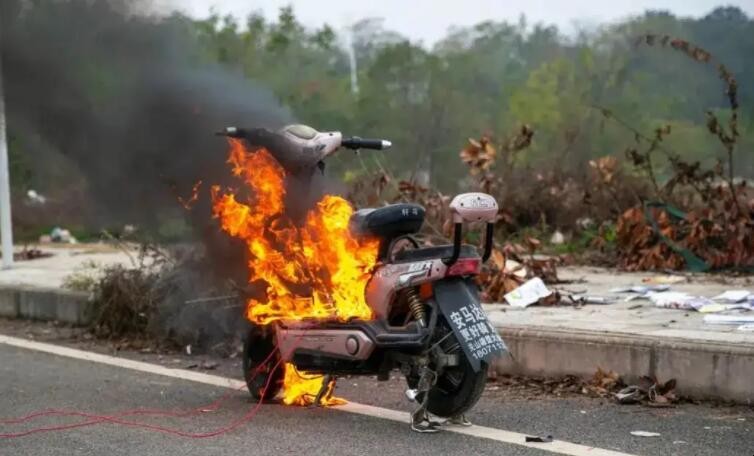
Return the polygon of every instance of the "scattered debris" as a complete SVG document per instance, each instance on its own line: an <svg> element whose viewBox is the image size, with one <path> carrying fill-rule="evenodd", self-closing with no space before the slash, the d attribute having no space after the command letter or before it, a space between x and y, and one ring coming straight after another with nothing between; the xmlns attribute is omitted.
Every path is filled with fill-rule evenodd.
<svg viewBox="0 0 754 456"><path fill-rule="evenodd" d="M631 431L630 434L634 436L645 437L657 437L661 435L660 433L645 431L639 430L637 431Z"/></svg>
<svg viewBox="0 0 754 456"><path fill-rule="evenodd" d="M37 248L29 248L25 247L19 252L15 252L13 256L15 261L27 261L36 259L45 258L53 256L53 254L49 252L45 252Z"/></svg>
<svg viewBox="0 0 754 456"><path fill-rule="evenodd" d="M562 232L556 230L552 235L550 239L550 243L554 245L560 245L564 243L565 241L565 237Z"/></svg>
<svg viewBox="0 0 754 456"><path fill-rule="evenodd" d="M189 344L185 346L185 351L187 355L191 356L192 354L192 348L190 344Z"/></svg>
<svg viewBox="0 0 754 456"><path fill-rule="evenodd" d="M746 301L751 300L749 297L753 295L747 290L728 290L710 299L716 301L721 301L729 303L738 303Z"/></svg>
<svg viewBox="0 0 754 456"><path fill-rule="evenodd" d="M716 313L739 309L754 309L754 305L747 303L730 304L726 304L714 303L702 306L701 308L697 309L700 313Z"/></svg>
<svg viewBox="0 0 754 456"><path fill-rule="evenodd" d="M541 299L549 297L553 295L553 292L546 287L543 281L540 278L536 277L526 282L521 286L506 294L503 298L513 307L517 307L524 308L536 303Z"/></svg>
<svg viewBox="0 0 754 456"><path fill-rule="evenodd" d="M713 301L708 298L697 296L693 296L686 293L680 292L665 291L661 292L650 293L648 297L653 304L658 307L688 310L697 310L707 305L714 304Z"/></svg>
<svg viewBox="0 0 754 456"><path fill-rule="evenodd" d="M615 393L615 397L618 403L623 404L635 404L640 402L644 396L643 392L639 387L635 385L631 385Z"/></svg>
<svg viewBox="0 0 754 456"><path fill-rule="evenodd" d="M29 189L27 192L27 198L29 203L33 205L44 205L48 199L33 189Z"/></svg>
<svg viewBox="0 0 754 456"><path fill-rule="evenodd" d="M642 283L653 285L670 285L679 283L687 281L686 277L678 275L666 275L664 276L657 276L649 277L642 279Z"/></svg>
<svg viewBox="0 0 754 456"><path fill-rule="evenodd" d="M200 365L201 369L206 370L213 370L217 368L219 364L217 362L211 361L205 361Z"/></svg>
<svg viewBox="0 0 754 456"><path fill-rule="evenodd" d="M605 397L609 395L611 391L613 391L622 385L620 377L617 373L609 370L604 370L599 367L588 384L584 386L584 389L593 394L601 397Z"/></svg>
<svg viewBox="0 0 754 456"><path fill-rule="evenodd" d="M56 226L51 231L49 235L50 242L76 244L77 242L76 238L72 236L69 230L61 228Z"/></svg>
<svg viewBox="0 0 754 456"><path fill-rule="evenodd" d="M487 389L491 391L502 390L507 394L511 394L525 398L537 398L543 395L551 395L559 397L578 396L583 395L598 398L606 398L624 386L617 374L611 371L606 371L598 369L590 380L585 380L577 376L569 375L557 378L550 378L509 375L500 375L491 379Z"/></svg>
<svg viewBox="0 0 754 456"><path fill-rule="evenodd" d="M638 385L631 385L624 388L617 392L614 396L617 402L621 404L630 404L643 403L646 405L656 407L666 407L679 400L675 394L676 383L676 379L671 379L663 383L657 380L656 376L642 376Z"/></svg>
<svg viewBox="0 0 754 456"><path fill-rule="evenodd" d="M624 300L627 302L639 298L647 298L651 293L667 291L670 289L670 285L632 285L630 286L613 288L608 291L611 293L632 293Z"/></svg>
<svg viewBox="0 0 754 456"><path fill-rule="evenodd" d="M754 324L754 315L722 315L713 314L704 316L704 324L729 325L741 325Z"/></svg>
<svg viewBox="0 0 754 456"><path fill-rule="evenodd" d="M572 294L567 297L572 301L577 304L610 304L614 303L614 300L607 298L599 296L588 295L582 294Z"/></svg>
<svg viewBox="0 0 754 456"><path fill-rule="evenodd" d="M548 435L546 436L526 436L524 440L528 443L550 443L554 440L552 435Z"/></svg>
<svg viewBox="0 0 754 456"><path fill-rule="evenodd" d="M754 323L750 323L739 326L737 329L738 331L753 332L754 332Z"/></svg>

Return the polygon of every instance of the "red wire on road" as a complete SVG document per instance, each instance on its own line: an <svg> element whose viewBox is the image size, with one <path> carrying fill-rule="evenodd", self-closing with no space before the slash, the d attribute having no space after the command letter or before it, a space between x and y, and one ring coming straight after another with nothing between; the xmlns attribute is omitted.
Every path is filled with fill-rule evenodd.
<svg viewBox="0 0 754 456"><path fill-rule="evenodd" d="M88 421L49 427L36 428L21 432L15 433L0 434L0 438L18 438L38 433L68 430L103 423L108 423L140 428L183 437L199 439L214 437L232 431L253 418L261 407L273 377L271 374L265 384L258 402L244 415L230 424L211 432L203 433L191 433L171 428L141 422L118 419L120 417L134 415L151 415L173 417L182 417L191 416L206 410L216 410L222 402L230 397L231 392L225 394L207 406L194 409L187 412L171 412L158 410L140 409L129 410L113 415L99 415L76 411L56 410L51 410L36 412L20 418L0 420L0 424L19 424L43 416L74 416L88 418ZM263 362L255 369L254 376L268 363L277 350L273 350ZM269 372L274 372L284 359L282 355ZM294 351L301 337L294 342L289 354Z"/></svg>

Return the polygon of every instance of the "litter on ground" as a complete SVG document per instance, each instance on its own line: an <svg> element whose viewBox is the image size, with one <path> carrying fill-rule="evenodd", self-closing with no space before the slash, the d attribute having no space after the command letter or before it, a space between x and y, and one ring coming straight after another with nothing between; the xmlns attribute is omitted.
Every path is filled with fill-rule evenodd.
<svg viewBox="0 0 754 456"><path fill-rule="evenodd" d="M503 298L513 307L517 307L524 308L536 303L541 299L550 296L553 292L546 287L542 279L536 277L526 282L519 287L508 293Z"/></svg>
<svg viewBox="0 0 754 456"><path fill-rule="evenodd" d="M717 301L721 301L729 303L737 303L747 301L752 294L747 290L728 290L723 293L712 298L713 300Z"/></svg>
<svg viewBox="0 0 754 456"><path fill-rule="evenodd" d="M725 315L712 314L704 316L704 323L708 324L727 325L741 325L754 324L754 315Z"/></svg>
<svg viewBox="0 0 754 456"><path fill-rule="evenodd" d="M708 298L690 295L686 293L681 292L663 291L665 292L651 293L647 296L653 304L658 307L687 310L697 310L707 305L714 304L714 302Z"/></svg>

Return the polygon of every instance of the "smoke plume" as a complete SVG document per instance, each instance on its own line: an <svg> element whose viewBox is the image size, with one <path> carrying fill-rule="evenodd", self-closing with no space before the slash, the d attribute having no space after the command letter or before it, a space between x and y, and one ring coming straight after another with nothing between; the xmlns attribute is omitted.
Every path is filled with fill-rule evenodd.
<svg viewBox="0 0 754 456"><path fill-rule="evenodd" d="M247 125L277 127L291 120L291 114L278 104L270 92L228 69L207 63L190 20L178 15L158 17L149 14L147 3L139 0L1 0L0 5L0 33L9 133L23 143L24 162L43 168L42 158L58 154L69 160L86 180L87 194L94 197L92 212L97 223L135 223L147 228L156 227L165 211L177 211L176 194L188 196L194 183L201 179L205 182L224 183L227 179L225 140L212 136L213 131L226 125ZM197 223L209 220L208 207L196 207ZM208 205L206 196L200 204Z"/></svg>

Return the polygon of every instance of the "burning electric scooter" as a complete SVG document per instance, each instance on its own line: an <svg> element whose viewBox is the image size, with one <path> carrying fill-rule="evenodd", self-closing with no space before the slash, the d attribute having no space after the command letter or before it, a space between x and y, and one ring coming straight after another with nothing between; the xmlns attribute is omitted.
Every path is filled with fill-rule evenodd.
<svg viewBox="0 0 754 456"><path fill-rule="evenodd" d="M250 331L244 347L243 368L249 391L256 398L273 396L282 388L284 371L281 367L271 369L281 357L299 371L326 376L313 404L331 393L331 380L338 376L373 376L386 381L392 371L399 370L408 382L407 398L419 404L411 419L412 429L419 432L437 432L439 423L431 420L428 412L455 424L470 425L463 415L477 403L484 389L490 360L506 352L506 346L483 311L474 277L492 252L493 224L499 207L493 197L482 193L465 193L455 197L450 204L454 225L453 244L422 247L414 236L423 224L425 209L417 204L395 204L347 213L345 236L358 242L344 245L374 246L374 260L358 279L335 295L320 291L340 273L338 262L324 279L312 272L309 280L324 283L322 288L313 287L312 296L295 296L270 284L266 304L251 302L248 314L257 323ZM220 134L266 149L288 174L311 176L317 168L323 169L323 160L341 147L351 149L388 149L392 143L380 139L344 138L340 132L319 132L304 125L291 125L276 133L261 129L226 128ZM247 238L251 254L268 263L270 254L260 242L262 234L248 233L255 204L241 206L232 194L216 201L216 210L229 233ZM264 176L264 160L251 165L239 154L233 161L236 174L255 181L261 192L255 205L264 207L280 205L268 180L279 179L280 173ZM294 313L295 318L271 318L275 312L323 302L325 307L338 298L342 306L363 301L366 310L347 312L335 312L332 318L320 317L316 309L303 317ZM462 244L462 227L465 222L482 222L486 224L484 251L480 257L475 246ZM266 281L281 284L286 280L295 281L302 274L286 272L284 256L275 270L265 270L256 274ZM303 247L290 250L288 257L301 256L304 262L311 261L317 246L315 237L299 234ZM290 230L280 228L277 234L281 239L293 239ZM311 218L305 223L315 226L318 219ZM351 263L363 257L361 253Z"/></svg>

